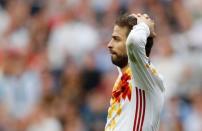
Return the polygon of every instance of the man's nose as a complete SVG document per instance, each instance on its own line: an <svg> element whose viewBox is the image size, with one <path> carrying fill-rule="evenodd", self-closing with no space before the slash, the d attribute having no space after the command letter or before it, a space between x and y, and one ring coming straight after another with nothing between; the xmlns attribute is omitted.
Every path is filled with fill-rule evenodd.
<svg viewBox="0 0 202 131"><path fill-rule="evenodd" d="M107 46L110 50L112 47L112 42L110 41Z"/></svg>

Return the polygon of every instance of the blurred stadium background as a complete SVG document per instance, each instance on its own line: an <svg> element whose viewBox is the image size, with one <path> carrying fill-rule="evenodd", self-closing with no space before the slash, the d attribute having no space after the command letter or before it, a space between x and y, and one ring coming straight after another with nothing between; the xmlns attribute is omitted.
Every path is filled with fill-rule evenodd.
<svg viewBox="0 0 202 131"><path fill-rule="evenodd" d="M107 112L113 84L117 76L117 69L112 65L109 53L106 46L111 37L114 22L117 15L121 12L148 13L156 22L158 36L155 40L155 46L153 47L151 59L165 79L166 89L166 101L164 110L161 117L161 124L160 131L202 131L202 27L202 0L0 0L0 131L103 131L106 120Z"/></svg>

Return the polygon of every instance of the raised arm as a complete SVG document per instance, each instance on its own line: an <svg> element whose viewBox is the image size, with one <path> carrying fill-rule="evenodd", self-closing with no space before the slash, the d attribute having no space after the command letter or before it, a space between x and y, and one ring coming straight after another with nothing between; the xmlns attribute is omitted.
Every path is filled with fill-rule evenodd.
<svg viewBox="0 0 202 131"><path fill-rule="evenodd" d="M149 59L146 55L145 48L147 41L147 39L150 35L152 38L155 34L153 30L154 26L153 20L152 22L151 19L147 18L144 16L140 16L136 18L138 19L137 25L135 25L129 34L126 43L127 47L127 51L129 59L129 63L131 68L134 80L138 88L139 88L150 91L155 89L159 89L164 90L163 84L161 79L160 79L159 75L154 67L150 64Z"/></svg>

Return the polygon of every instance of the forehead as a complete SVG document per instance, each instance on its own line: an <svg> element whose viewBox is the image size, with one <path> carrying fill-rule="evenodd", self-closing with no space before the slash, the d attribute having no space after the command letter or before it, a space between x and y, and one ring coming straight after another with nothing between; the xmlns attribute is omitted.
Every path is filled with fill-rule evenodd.
<svg viewBox="0 0 202 131"><path fill-rule="evenodd" d="M128 32L128 28L126 27L121 27L117 25L115 25L113 31L112 36L118 36L122 37L126 36L127 32Z"/></svg>

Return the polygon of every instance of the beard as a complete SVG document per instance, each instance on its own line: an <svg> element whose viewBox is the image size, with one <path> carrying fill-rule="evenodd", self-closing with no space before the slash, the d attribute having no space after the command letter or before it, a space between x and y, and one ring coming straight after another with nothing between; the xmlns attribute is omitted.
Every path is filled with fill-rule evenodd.
<svg viewBox="0 0 202 131"><path fill-rule="evenodd" d="M113 64L121 68L125 67L126 65L127 67L128 61L128 56L126 55L122 55L112 54L111 59Z"/></svg>

